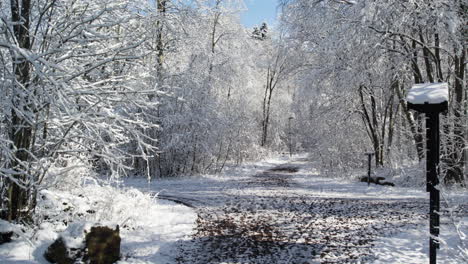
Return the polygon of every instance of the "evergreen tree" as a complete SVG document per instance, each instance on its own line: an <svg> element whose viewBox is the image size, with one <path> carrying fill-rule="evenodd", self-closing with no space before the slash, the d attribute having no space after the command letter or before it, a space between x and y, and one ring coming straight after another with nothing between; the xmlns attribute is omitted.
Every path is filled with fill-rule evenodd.
<svg viewBox="0 0 468 264"><path fill-rule="evenodd" d="M263 22L260 27L254 27L252 34L252 37L256 39L263 40L264 40L267 38L268 28L267 24L264 22Z"/></svg>

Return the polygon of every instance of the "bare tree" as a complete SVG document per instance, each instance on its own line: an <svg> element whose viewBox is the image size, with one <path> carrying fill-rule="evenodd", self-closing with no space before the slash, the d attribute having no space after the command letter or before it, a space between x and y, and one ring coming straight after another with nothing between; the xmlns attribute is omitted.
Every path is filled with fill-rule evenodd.
<svg viewBox="0 0 468 264"><path fill-rule="evenodd" d="M125 169L126 149L121 147L134 139L141 150L152 147L141 139L146 136L137 129L153 126L139 120L138 116L132 116L134 109L133 104L143 105L138 95L153 92L135 89L130 85L134 78L127 74L134 65L130 62L144 55L138 48L145 40L137 29L141 18L135 11L137 7L126 1L100 1L83 3L76 1L13 0L9 5L10 12L2 9L0 50L5 74L10 82L2 86L8 102L1 110L1 116L7 120L4 130L7 137L2 139L2 155L0 170L2 217L11 221L19 220L34 211L37 190L42 188L49 168L64 158L74 156L93 160L96 166L104 165L114 172Z"/></svg>

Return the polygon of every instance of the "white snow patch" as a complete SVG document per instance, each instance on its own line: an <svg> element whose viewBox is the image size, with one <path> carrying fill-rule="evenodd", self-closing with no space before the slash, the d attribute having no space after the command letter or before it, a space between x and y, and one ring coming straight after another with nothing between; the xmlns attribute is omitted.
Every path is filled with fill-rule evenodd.
<svg viewBox="0 0 468 264"><path fill-rule="evenodd" d="M422 84L415 84L411 89L408 94L407 99L408 102L414 104L426 104L424 103L433 104L439 104L448 101L448 83L424 83Z"/></svg>
<svg viewBox="0 0 468 264"><path fill-rule="evenodd" d="M84 247L84 242L85 232L89 232L94 223L89 222L76 222L78 223L73 223L68 226L64 232L60 234L60 235L67 246L67 247L72 248L80 248Z"/></svg>
<svg viewBox="0 0 468 264"><path fill-rule="evenodd" d="M0 232L3 233L12 232L14 229L11 223L7 222L8 221L2 220L0 218Z"/></svg>
<svg viewBox="0 0 468 264"><path fill-rule="evenodd" d="M407 263L418 264L429 263L429 223L423 222L415 228L403 230L391 236L379 238L375 243L374 253L377 258L373 263L375 264L392 263ZM455 229L455 226L448 223L442 223L440 235L441 246L437 253L437 258L438 262L446 264L452 264L467 263L468 259L468 252L464 249L460 248L462 242ZM468 217L464 221L464 228L468 230ZM465 238L465 243L467 242Z"/></svg>
<svg viewBox="0 0 468 264"><path fill-rule="evenodd" d="M176 252L177 243L189 238L194 229L197 216L192 208L166 201L157 200L153 196L132 188L120 188L91 184L69 191L52 190L42 191L39 196L37 212L39 217L43 216L47 219L42 221L37 229L0 222L0 228L5 229L13 228L16 235L12 242L0 245L0 263L49 263L42 257L47 248L56 239L61 236L70 248L79 248L84 244L85 230L90 230L91 226L102 225L111 227L120 226L122 260L118 263L173 263Z"/></svg>

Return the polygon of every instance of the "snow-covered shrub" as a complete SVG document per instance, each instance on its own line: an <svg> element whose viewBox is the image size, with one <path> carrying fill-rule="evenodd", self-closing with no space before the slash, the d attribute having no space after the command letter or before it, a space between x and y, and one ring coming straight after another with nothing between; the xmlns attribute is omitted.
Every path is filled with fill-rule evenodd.
<svg viewBox="0 0 468 264"><path fill-rule="evenodd" d="M39 192L35 218L39 225L45 222L55 223L58 226L66 227L71 223L83 221L113 225L119 225L123 228L135 229L140 228L143 224L155 219L147 219L148 215L148 210L155 206L156 202L154 198L135 189L120 189L94 179L94 180L84 178L80 185L69 185L69 190L63 188L43 190Z"/></svg>
<svg viewBox="0 0 468 264"><path fill-rule="evenodd" d="M92 165L89 160L86 156L82 156L82 158L72 156L68 157L61 157L51 165L46 174L44 178L43 184L44 188L51 188L64 191L82 187L86 181L89 181L98 176Z"/></svg>

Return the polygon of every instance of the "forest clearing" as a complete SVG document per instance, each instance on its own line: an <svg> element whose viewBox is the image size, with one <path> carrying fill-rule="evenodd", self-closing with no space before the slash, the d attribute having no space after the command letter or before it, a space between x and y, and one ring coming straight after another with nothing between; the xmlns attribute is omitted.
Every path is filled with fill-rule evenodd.
<svg viewBox="0 0 468 264"><path fill-rule="evenodd" d="M467 84L468 0L381 0L0 0L0 263L170 263L428 263L468 263L468 88Z"/></svg>

